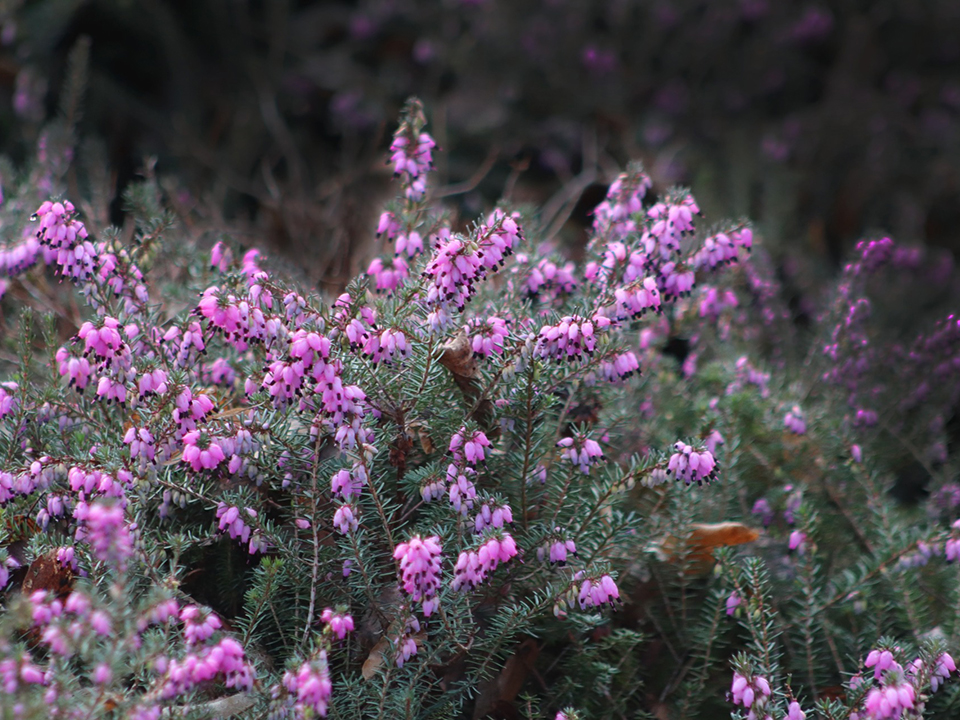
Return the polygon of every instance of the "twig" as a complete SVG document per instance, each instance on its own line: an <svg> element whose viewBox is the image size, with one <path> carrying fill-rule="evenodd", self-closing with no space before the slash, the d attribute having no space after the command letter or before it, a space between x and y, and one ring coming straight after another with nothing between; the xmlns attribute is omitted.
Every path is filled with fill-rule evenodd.
<svg viewBox="0 0 960 720"><path fill-rule="evenodd" d="M548 228L543 237L543 241L549 241L560 231L572 212L583 191L597 179L597 145L595 133L584 133L582 156L583 160L581 173L563 186L544 206L541 216L543 224Z"/></svg>
<svg viewBox="0 0 960 720"><path fill-rule="evenodd" d="M302 642L306 643L314 617L316 602L316 594L319 570L319 538L317 518L317 495L318 491L317 482L321 434L317 433L313 458L313 466L311 476L311 497L312 509L311 526L313 537L313 560L311 572L311 587L308 611L303 634Z"/></svg>
<svg viewBox="0 0 960 720"><path fill-rule="evenodd" d="M436 189L432 194L433 199L438 199L454 195L463 194L471 191L477 187L491 170L499 156L499 148L495 145L488 153L486 158L470 178L462 182L452 184Z"/></svg>

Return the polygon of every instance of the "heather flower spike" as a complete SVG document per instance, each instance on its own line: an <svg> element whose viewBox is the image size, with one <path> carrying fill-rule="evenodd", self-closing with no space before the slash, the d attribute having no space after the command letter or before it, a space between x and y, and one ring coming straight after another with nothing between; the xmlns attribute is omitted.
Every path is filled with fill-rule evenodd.
<svg viewBox="0 0 960 720"><path fill-rule="evenodd" d="M399 544L393 554L399 565L403 590L415 601L421 602L425 617L429 617L437 606L436 593L440 583L441 547L438 536L433 536L423 539L418 534L408 541Z"/></svg>

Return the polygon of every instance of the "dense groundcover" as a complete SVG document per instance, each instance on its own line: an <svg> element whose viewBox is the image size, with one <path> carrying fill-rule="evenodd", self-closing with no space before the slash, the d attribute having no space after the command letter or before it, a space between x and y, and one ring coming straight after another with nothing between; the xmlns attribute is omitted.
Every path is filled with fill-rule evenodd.
<svg viewBox="0 0 960 720"><path fill-rule="evenodd" d="M770 225L708 216L695 195L639 163L594 157L606 175L581 172L545 201L518 192L524 159L494 187L501 201L486 208L474 182L437 182L469 133L447 135L444 111L411 97L381 131L356 116L351 132L387 172L357 221L362 245L338 249L360 273L312 286L308 259L261 230L265 203L247 223L217 185L252 188L248 177L230 173L201 190L147 158L117 199L115 167L79 130L91 44L74 42L56 112L37 110L14 155L0 164L0 371L0 717L505 718L953 718L960 712L955 656L960 649L960 431L960 290L949 253L879 235L858 241L834 277L806 289L800 308ZM295 173L288 158L259 167L282 226L308 217L285 203ZM565 222L588 187L604 179L579 231ZM596 47L578 59L598 73L617 66ZM806 14L806 44L834 21ZM476 23L495 3L462 3Z"/></svg>

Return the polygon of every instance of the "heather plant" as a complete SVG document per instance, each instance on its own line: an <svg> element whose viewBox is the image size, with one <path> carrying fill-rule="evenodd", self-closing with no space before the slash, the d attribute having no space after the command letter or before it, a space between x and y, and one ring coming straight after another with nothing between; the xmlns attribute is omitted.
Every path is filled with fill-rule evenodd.
<svg viewBox="0 0 960 720"><path fill-rule="evenodd" d="M657 191L639 163L612 179L579 261L546 243L537 208L502 206L466 222L430 194L435 147L421 103L410 100L387 153L399 192L378 218L379 252L341 294L327 298L299 287L260 253L219 232L196 240L153 174L128 192L125 228L87 228L98 216L93 172L88 199L63 197L64 160L46 154L9 184L3 207L4 322L18 329L4 352L10 375L0 388L0 502L5 523L0 582L7 589L0 624L0 675L4 717L31 717L615 717L884 718L949 716L959 702L952 676L960 625L958 472L949 430L960 392L960 323L951 315L908 339L888 337L868 312L922 281L932 306L949 300L949 275L921 252L898 250L889 239L861 243L812 331L799 332L748 222L706 223L689 190ZM898 468L918 463L931 499L909 503L890 496Z"/></svg>

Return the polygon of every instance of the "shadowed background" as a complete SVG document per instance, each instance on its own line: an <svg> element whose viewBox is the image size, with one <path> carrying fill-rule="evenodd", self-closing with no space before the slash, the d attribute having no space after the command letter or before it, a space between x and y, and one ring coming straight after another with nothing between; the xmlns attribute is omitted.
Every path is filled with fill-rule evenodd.
<svg viewBox="0 0 960 720"><path fill-rule="evenodd" d="M501 197L540 205L552 235L574 247L608 183L627 159L642 159L660 189L676 183L691 186L708 221L750 216L777 258L784 280L801 284L836 267L843 253L861 236L885 232L897 239L960 250L960 9L956 2L770 2L515 0L386 0L316 2L224 0L44 0L7 2L0 4L0 151L22 162L35 152L37 133L60 102L70 50L89 38L89 72L79 136L98 145L111 174L113 223L123 219L119 194L153 156L158 174L177 176L180 203L211 208L250 233L250 240L293 257L315 282L335 289L361 268L372 251L372 225L390 185L384 154L402 102L413 93L423 98L440 146L436 185L471 218Z"/></svg>

